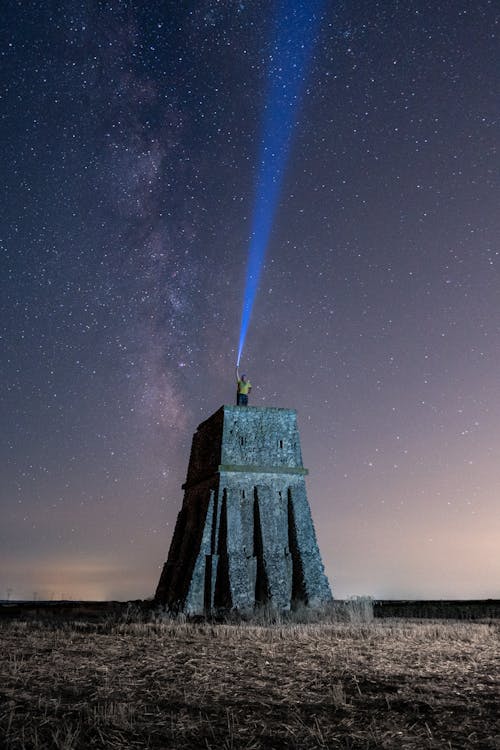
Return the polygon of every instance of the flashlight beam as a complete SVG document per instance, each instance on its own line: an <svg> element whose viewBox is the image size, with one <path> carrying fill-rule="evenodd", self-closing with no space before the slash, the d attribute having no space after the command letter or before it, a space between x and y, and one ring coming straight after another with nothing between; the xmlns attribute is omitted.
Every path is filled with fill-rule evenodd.
<svg viewBox="0 0 500 750"><path fill-rule="evenodd" d="M317 31L320 15L325 0L280 0L277 4L273 38L267 74L267 92L262 127L252 226L250 237L237 360L239 365L244 346L274 221L297 117L297 112Z"/></svg>

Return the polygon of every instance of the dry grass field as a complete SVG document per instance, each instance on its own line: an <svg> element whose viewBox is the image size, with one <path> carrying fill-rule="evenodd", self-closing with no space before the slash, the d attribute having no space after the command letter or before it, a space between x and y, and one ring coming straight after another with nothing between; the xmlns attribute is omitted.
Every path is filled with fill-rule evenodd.
<svg viewBox="0 0 500 750"><path fill-rule="evenodd" d="M0 623L0 747L5 749L40 748L197 748L258 750L272 748L392 748L400 750L435 748L500 748L500 624L447 621L382 620L364 623L256 624L195 624L176 621L154 622L48 623L15 621Z"/></svg>

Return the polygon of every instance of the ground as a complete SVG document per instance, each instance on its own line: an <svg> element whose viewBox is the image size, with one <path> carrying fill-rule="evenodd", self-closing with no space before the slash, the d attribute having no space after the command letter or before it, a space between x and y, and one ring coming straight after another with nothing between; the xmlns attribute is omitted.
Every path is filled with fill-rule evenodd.
<svg viewBox="0 0 500 750"><path fill-rule="evenodd" d="M394 620L355 624L196 624L179 622L133 623L107 622L44 623L15 621L0 623L0 746L6 750L54 748L195 748L264 750L270 748L389 748L408 749L445 748L500 749L498 706L500 691L500 623Z"/></svg>

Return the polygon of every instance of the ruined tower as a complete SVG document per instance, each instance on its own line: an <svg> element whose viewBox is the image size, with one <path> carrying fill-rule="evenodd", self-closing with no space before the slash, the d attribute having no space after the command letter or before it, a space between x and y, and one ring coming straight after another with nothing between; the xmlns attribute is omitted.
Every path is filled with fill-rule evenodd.
<svg viewBox="0 0 500 750"><path fill-rule="evenodd" d="M295 410L279 408L225 406L197 427L193 439L182 508L179 513L167 561L164 566L155 596L157 602L188 614L200 614L233 609L246 612L264 603L282 610L301 602L314 608L330 601L332 597L321 559L306 494L305 477L308 472L303 466Z"/></svg>

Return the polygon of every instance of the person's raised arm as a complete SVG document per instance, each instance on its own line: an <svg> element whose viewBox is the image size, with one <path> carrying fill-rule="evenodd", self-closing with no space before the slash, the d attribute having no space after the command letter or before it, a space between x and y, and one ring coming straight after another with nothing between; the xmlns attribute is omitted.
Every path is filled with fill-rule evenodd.
<svg viewBox="0 0 500 750"><path fill-rule="evenodd" d="M238 365L236 365L236 377L238 383L240 381L240 377Z"/></svg>

